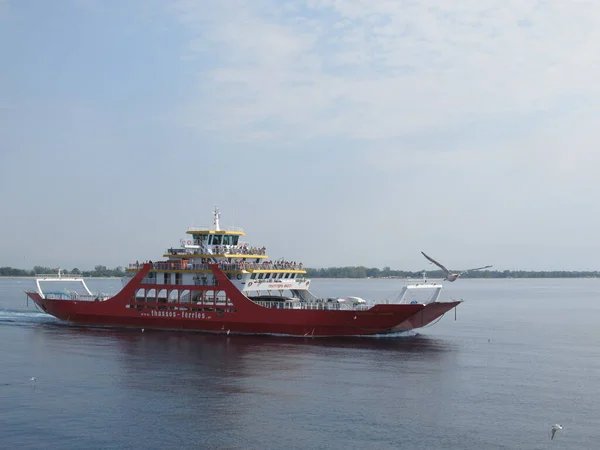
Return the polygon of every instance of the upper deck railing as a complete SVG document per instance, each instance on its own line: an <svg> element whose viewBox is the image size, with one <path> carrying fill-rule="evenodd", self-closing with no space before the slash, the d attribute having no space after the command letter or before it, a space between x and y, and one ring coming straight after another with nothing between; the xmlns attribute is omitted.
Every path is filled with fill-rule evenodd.
<svg viewBox="0 0 600 450"><path fill-rule="evenodd" d="M256 270L304 270L302 263L283 261L277 261L261 263L256 263L239 261L237 262L221 262L217 263L217 267L222 270L229 271L240 271L245 270L249 271ZM210 263L194 263L182 260L178 261L170 260L172 261L164 261L154 262L152 266L152 270L197 270L210 271ZM128 269L132 269L139 270L143 268L143 263L136 262L128 265Z"/></svg>
<svg viewBox="0 0 600 450"><path fill-rule="evenodd" d="M200 246L196 245L195 248L176 248L172 247L166 250L167 254L171 254L175 256L190 255L190 256L203 255L248 255L255 256L266 255L266 247L259 248L239 245L235 246L231 245L216 245L208 246L202 245ZM192 244L185 244L191 246Z"/></svg>

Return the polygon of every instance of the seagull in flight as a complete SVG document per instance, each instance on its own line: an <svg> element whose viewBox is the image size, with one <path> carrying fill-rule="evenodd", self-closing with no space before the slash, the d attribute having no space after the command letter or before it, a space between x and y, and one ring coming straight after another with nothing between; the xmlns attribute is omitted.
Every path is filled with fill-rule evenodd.
<svg viewBox="0 0 600 450"><path fill-rule="evenodd" d="M551 427L551 439L552 441L555 435L558 430L562 430L563 428L561 425L557 424L556 424Z"/></svg>
<svg viewBox="0 0 600 450"><path fill-rule="evenodd" d="M449 270L443 265L432 258L423 252L421 252L425 258L442 269L446 276L445 280L452 282L459 278L462 275L468 272L478 270L486 269L492 267L491 265L469 269L458 273L453 273Z"/></svg>

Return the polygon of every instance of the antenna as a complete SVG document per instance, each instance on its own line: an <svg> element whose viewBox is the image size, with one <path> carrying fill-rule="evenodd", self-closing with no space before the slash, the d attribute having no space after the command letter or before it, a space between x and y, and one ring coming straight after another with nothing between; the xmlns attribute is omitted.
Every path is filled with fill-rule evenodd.
<svg viewBox="0 0 600 450"><path fill-rule="evenodd" d="M220 231L219 220L219 211L217 206L215 206L214 215L214 223L215 231Z"/></svg>

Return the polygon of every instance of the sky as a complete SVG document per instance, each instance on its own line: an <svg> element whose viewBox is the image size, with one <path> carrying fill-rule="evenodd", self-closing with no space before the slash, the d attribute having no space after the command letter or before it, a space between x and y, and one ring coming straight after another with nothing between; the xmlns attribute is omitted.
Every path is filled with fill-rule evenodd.
<svg viewBox="0 0 600 450"><path fill-rule="evenodd" d="M434 269L420 254L422 250L454 269L490 264L499 270L600 270L600 150L600 52L600 1L465 0L440 2L425 0L219 0L0 0L0 266L30 268L36 265L85 269L100 264L113 267L144 259L158 260L166 248L177 245L189 226L211 225L213 207L221 209L221 225L243 226L252 245L265 246L270 257L304 262L307 267L360 266L413 270Z"/></svg>

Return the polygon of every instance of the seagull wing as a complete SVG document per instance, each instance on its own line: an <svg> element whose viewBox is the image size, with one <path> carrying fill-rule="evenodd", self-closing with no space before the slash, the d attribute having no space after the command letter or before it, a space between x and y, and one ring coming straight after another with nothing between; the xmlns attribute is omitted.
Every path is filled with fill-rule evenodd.
<svg viewBox="0 0 600 450"><path fill-rule="evenodd" d="M556 430L557 429L553 428L551 430L551 439L552 441L556 432Z"/></svg>
<svg viewBox="0 0 600 450"><path fill-rule="evenodd" d="M469 272L479 270L490 268L493 266L489 265L486 265L488 266L477 267L479 268L474 268L463 271L460 273L461 275L466 273Z"/></svg>
<svg viewBox="0 0 600 450"><path fill-rule="evenodd" d="M427 259L442 269L446 274L450 275L451 273L446 267L427 255L423 252L421 252L426 259Z"/></svg>

